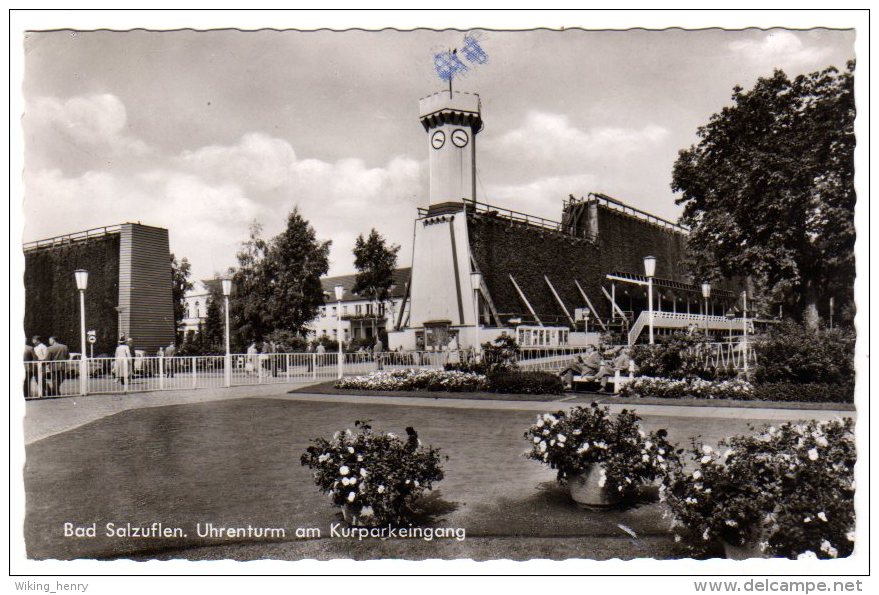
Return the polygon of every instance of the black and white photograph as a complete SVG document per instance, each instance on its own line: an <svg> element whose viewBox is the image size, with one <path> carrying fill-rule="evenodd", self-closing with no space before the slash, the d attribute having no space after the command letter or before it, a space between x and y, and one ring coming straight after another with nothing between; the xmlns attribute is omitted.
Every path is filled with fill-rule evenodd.
<svg viewBox="0 0 879 595"><path fill-rule="evenodd" d="M655 27L631 13L628 27L589 26L589 12L511 27L490 18L435 26L426 12L410 27L373 17L371 26L299 26L295 10L261 26L151 26L103 26L99 12L10 31L21 74L12 69L11 154L10 294L10 447L22 460L10 467L12 537L31 573L50 563L54 575L84 562L98 575L122 560L127 573L194 573L247 570L246 562L346 561L346 573L365 572L374 561L416 562L385 573L417 574L437 561L506 562L518 571L626 574L648 559L659 573L762 574L856 575L869 552L867 500L867 213L865 129L868 55L859 51L870 31L834 18L767 22L746 12L711 26ZM42 590L41 584L15 583L17 591ZM300 572L290 565L269 567L282 574Z"/></svg>

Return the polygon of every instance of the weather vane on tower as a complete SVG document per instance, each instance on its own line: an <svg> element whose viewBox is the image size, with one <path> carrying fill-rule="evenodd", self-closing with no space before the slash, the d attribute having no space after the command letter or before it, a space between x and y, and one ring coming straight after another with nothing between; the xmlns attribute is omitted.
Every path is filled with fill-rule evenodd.
<svg viewBox="0 0 879 595"><path fill-rule="evenodd" d="M488 59L487 54L480 44L478 34L471 32L465 35L461 48L454 48L434 53L433 59L435 71L440 79L448 82L450 97L452 96L453 78L463 75L471 69L459 56L459 52L466 61L472 65L479 65L487 63Z"/></svg>

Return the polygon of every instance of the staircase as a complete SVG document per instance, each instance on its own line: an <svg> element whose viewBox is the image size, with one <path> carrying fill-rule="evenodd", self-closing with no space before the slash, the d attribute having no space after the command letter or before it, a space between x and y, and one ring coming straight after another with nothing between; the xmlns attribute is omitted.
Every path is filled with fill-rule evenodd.
<svg viewBox="0 0 879 595"><path fill-rule="evenodd" d="M720 330L725 331L741 329L741 318L730 320L723 316L706 316L699 314L695 314L654 311L654 328L671 329L686 329L693 323L699 330L706 329L706 323L709 330ZM649 311L644 310L638 317L628 333L628 345L634 345L643 331L649 324Z"/></svg>

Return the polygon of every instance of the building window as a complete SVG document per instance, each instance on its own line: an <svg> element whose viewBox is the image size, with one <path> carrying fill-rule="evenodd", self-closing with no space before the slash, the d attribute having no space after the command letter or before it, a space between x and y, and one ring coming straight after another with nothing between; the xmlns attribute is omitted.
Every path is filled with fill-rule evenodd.
<svg viewBox="0 0 879 595"><path fill-rule="evenodd" d="M348 314L348 307L347 305L343 305L342 308L342 312L343 316L347 316Z"/></svg>
<svg viewBox="0 0 879 595"><path fill-rule="evenodd" d="M386 304L383 302L378 304L378 315L380 316L384 316L386 312Z"/></svg>
<svg viewBox="0 0 879 595"><path fill-rule="evenodd" d="M327 311L326 306L321 306L320 309L320 316L321 318L325 318L327 314Z"/></svg>
<svg viewBox="0 0 879 595"><path fill-rule="evenodd" d="M196 318L200 318L200 302L196 301L195 304L195 316Z"/></svg>
<svg viewBox="0 0 879 595"><path fill-rule="evenodd" d="M338 333L337 329L332 329L332 335L334 340L336 340L338 336Z"/></svg>
<svg viewBox="0 0 879 595"><path fill-rule="evenodd" d="M359 304L355 306L355 315L359 316L362 315L362 305Z"/></svg>
<svg viewBox="0 0 879 595"><path fill-rule="evenodd" d="M335 317L337 316L337 306L332 306L332 316Z"/></svg>

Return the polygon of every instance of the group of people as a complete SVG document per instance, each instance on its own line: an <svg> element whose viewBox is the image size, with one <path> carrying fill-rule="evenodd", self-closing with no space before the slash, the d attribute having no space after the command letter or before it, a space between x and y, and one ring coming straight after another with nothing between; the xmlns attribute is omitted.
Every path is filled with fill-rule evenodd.
<svg viewBox="0 0 879 595"><path fill-rule="evenodd" d="M48 337L48 347L39 335L34 335L29 342L25 343L24 362L51 362L44 365L26 364L26 374L24 384L24 397L54 396L60 394L62 384L68 375L69 369L68 364L62 363L70 359L70 353L67 346L54 336Z"/></svg>
<svg viewBox="0 0 879 595"><path fill-rule="evenodd" d="M621 349L611 360L604 360L594 345L588 345L584 355L578 355L576 361L561 371L560 375L568 389L572 388L574 376L580 376L587 377L593 381L600 383L600 392L613 392L608 386L608 380L613 377L617 371L627 372L632 364L631 351L627 348Z"/></svg>

